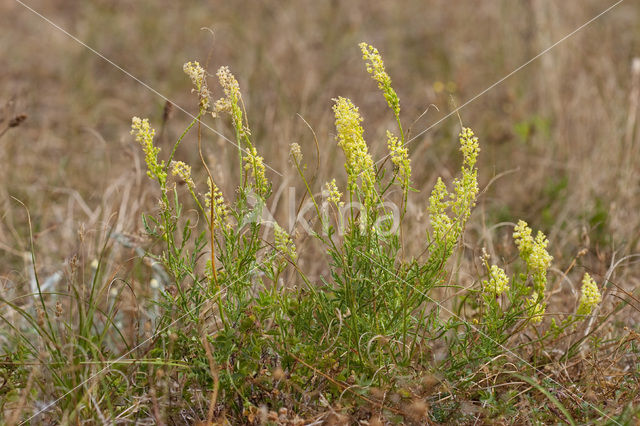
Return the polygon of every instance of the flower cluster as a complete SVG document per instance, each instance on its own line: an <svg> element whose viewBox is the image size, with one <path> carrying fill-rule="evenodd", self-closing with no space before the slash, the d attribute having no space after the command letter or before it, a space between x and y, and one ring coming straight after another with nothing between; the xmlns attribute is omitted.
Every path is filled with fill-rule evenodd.
<svg viewBox="0 0 640 426"><path fill-rule="evenodd" d="M300 165L302 161L302 153L300 145L297 143L292 143L290 146L290 150L289 152L290 158L294 165L299 166L301 166Z"/></svg>
<svg viewBox="0 0 640 426"><path fill-rule="evenodd" d="M494 296L498 296L509 289L509 279L504 270L496 265L492 265L489 272L490 276L489 280L483 280L483 285L484 289L489 295Z"/></svg>
<svg viewBox="0 0 640 426"><path fill-rule="evenodd" d="M408 190L411 173L411 167L407 149L391 132L387 130L387 145L390 152L391 159L396 169L397 169L401 184L405 190Z"/></svg>
<svg viewBox="0 0 640 426"><path fill-rule="evenodd" d="M478 138L474 136L474 132L469 128L463 127L459 135L460 147L463 157L462 176L455 179L454 184L455 195L453 198L452 209L454 214L460 218L460 222L464 223L468 219L475 204L476 197L478 193L477 170L475 166L480 149L479 147Z"/></svg>
<svg viewBox="0 0 640 426"><path fill-rule="evenodd" d="M534 323L539 323L542 321L544 313L545 313L546 305L542 299L541 295L534 294L534 296L526 300L525 304L529 315L530 321Z"/></svg>
<svg viewBox="0 0 640 426"><path fill-rule="evenodd" d="M216 74L226 96L215 102L213 116L216 117L218 113L225 112L231 114L232 122L239 136L243 137L251 134L246 126L244 126L242 110L240 106L241 98L241 94L238 82L227 66L224 66L219 68Z"/></svg>
<svg viewBox="0 0 640 426"><path fill-rule="evenodd" d="M385 70L383 61L380 54L376 48L363 42L359 44L363 57L366 62L366 70L371 74L373 79L377 81L379 89L383 92L385 98L389 106L393 111L396 117L398 117L400 110L399 99L391 84L391 78Z"/></svg>
<svg viewBox="0 0 640 426"><path fill-rule="evenodd" d="M362 191L365 197L365 204L368 204L375 199L375 191L374 187L375 177L374 166L373 161L363 137L363 129L360 124L363 120L359 113L358 108L347 98L340 97L334 100L335 104L333 107L337 132L336 138L346 157L345 167L348 177L348 187L351 192L356 191L358 178L360 177L362 184Z"/></svg>
<svg viewBox="0 0 640 426"><path fill-rule="evenodd" d="M457 240L457 236L453 228L453 221L448 215L447 210L450 204L450 195L442 179L439 176L429 198L429 206L428 210L430 215L430 221L432 229L432 236L434 240L439 242L439 244L449 247L453 245Z"/></svg>
<svg viewBox="0 0 640 426"><path fill-rule="evenodd" d="M597 286L596 282L592 279L588 273L585 273L582 281L581 296L578 309L577 310L577 315L589 315L598 304L602 301L602 297Z"/></svg>
<svg viewBox="0 0 640 426"><path fill-rule="evenodd" d="M195 186L194 182L191 177L191 166L181 161L172 161L171 163L172 171L172 175L180 177L185 183L190 190L194 190Z"/></svg>
<svg viewBox="0 0 640 426"><path fill-rule="evenodd" d="M329 203L333 203L337 207L342 207L344 203L341 201L342 193L340 193L337 187L335 178L329 182L325 183L323 190L323 194L326 198Z"/></svg>
<svg viewBox="0 0 640 426"><path fill-rule="evenodd" d="M188 62L183 65L183 70L190 78L195 87L194 91L198 94L200 101L200 110L206 110L209 108L211 95L207 87L206 78L206 73L204 69L197 61L192 62Z"/></svg>
<svg viewBox="0 0 640 426"><path fill-rule="evenodd" d="M462 176L454 180L454 192L450 194L441 178L438 179L430 196L429 205L430 222L433 230L432 236L435 243L432 249L432 253L439 253L444 260L450 255L453 247L458 240L470 215L478 193L477 172L475 166L479 149L478 139L474 135L471 129L463 128L460 134L460 149L463 154ZM452 215L448 214L450 209Z"/></svg>
<svg viewBox="0 0 640 426"><path fill-rule="evenodd" d="M167 174L164 168L164 162L158 162L158 155L160 151L160 148L153 146L153 139L155 135L155 130L150 127L148 119L141 119L138 117L133 117L131 134L135 136L136 140L142 147L145 154L145 161L147 165L147 173L150 178L156 178L163 188L166 182Z"/></svg>
<svg viewBox="0 0 640 426"><path fill-rule="evenodd" d="M547 272L553 259L546 249L548 241L545 235L540 230L534 240L531 229L525 221L520 220L514 229L513 237L518 248L520 256L526 263L528 273L532 276L534 292L530 304L541 304L534 309L544 314L545 305L543 301L546 289L547 277ZM541 318L539 314L535 318Z"/></svg>
<svg viewBox="0 0 640 426"><path fill-rule="evenodd" d="M243 159L245 162L245 170L250 171L254 177L255 183L255 188L259 195L265 198L269 195L270 186L265 174L265 167L262 156L258 156L256 148L254 147L249 147Z"/></svg>
<svg viewBox="0 0 640 426"><path fill-rule="evenodd" d="M284 255L288 256L291 260L295 262L297 258L296 248L288 233L283 229L276 223L274 228L275 240L275 245L276 249Z"/></svg>
<svg viewBox="0 0 640 426"><path fill-rule="evenodd" d="M545 235L539 230L535 239L532 236L532 230L525 221L520 220L514 230L513 236L519 251L521 257L527 265L528 271L532 276L535 291L541 293L545 291L547 279L546 274L551 264L553 258L546 249L548 241Z"/></svg>
<svg viewBox="0 0 640 426"><path fill-rule="evenodd" d="M206 207L211 208L213 205L213 209L214 221L217 223L229 227L228 218L228 209L226 204L222 193L215 183L209 178L207 180L209 191L204 198Z"/></svg>

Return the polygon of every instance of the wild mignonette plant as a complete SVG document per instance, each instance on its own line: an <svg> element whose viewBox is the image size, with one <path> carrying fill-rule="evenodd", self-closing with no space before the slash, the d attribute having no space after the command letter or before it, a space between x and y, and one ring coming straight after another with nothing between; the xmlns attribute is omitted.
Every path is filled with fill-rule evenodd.
<svg viewBox="0 0 640 426"><path fill-rule="evenodd" d="M320 378L325 398L340 395L348 384L394 386L400 376L434 368L431 346L447 338L448 361L437 368L446 374L464 366L474 368L499 353L511 352L505 346L515 330L539 326L545 316L547 273L552 261L545 235L540 231L535 238L527 223L519 221L513 235L523 266L513 277L484 255L485 276L477 278L478 286L459 298L454 312L438 301L434 290L448 285L450 259L455 253L478 197L478 170L479 140L471 129L463 126L458 137L463 161L458 175L449 186L439 177L425 205L429 218L422 254L412 256L405 247L403 233L408 196L413 192L409 154L400 116L400 102L377 48L362 42L361 49L368 73L377 83L398 125L385 133L392 170L376 166L364 137L363 117L353 101L342 96L333 100L337 144L343 152L347 185L340 187L336 178L315 189L306 175L300 145L291 146L291 161L304 184L317 218L309 231L328 257L328 269L319 282L309 278L299 264L300 253L291 234L280 225L261 220L271 188L258 147L253 141L238 82L227 66L216 72L224 96L214 102L207 84L207 72L195 61L183 65L198 97L198 114L176 142L166 160L161 160L161 151L153 144L154 132L147 119L132 118L132 133L144 151L149 177L157 182L160 192L157 213L143 216L145 230L160 242L163 249L149 253L170 275L171 285L162 292L161 313L156 325L159 342L152 348L152 356L185 360L193 366L180 381L188 392L189 382L210 388L216 397L240 412L265 400L275 385L295 393L310 392ZM202 153L201 120L209 114L218 119L230 118L238 151L237 191L234 198L219 191ZM552 338L591 313L601 299L596 283L586 274L577 313L540 335L540 341ZM178 146L192 128L197 127L202 176L193 176L191 166L175 158ZM184 203L193 203L207 226L196 226L183 216ZM391 190L395 185L402 190L401 205L393 215ZM477 304L475 317L463 317L461 305ZM184 200L173 179L184 181L190 201ZM315 194L321 188L322 199Z"/></svg>

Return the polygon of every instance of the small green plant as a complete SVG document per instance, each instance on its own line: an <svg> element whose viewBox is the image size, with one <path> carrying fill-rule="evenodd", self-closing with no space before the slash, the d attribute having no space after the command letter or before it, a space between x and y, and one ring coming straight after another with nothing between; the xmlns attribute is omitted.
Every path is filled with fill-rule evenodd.
<svg viewBox="0 0 640 426"><path fill-rule="evenodd" d="M239 412L261 404L272 386L298 394L322 376L328 395L338 396L349 383L362 388L399 386L397 377L433 369L432 354L425 349L454 332L455 338L449 342L448 373L471 368L498 354L512 351L505 346L515 330L540 323L545 315L547 271L553 259L546 250L548 242L542 231L534 238L528 225L520 220L513 235L525 268L511 279L501 267L482 257L488 273L479 290L479 315L470 322L436 301L434 290L448 286L449 265L476 202L478 191L477 159L480 149L478 139L470 128L463 127L459 135L462 167L450 190L439 177L428 201L429 224L422 255L409 255L404 244L406 206L411 188L411 166L400 116L400 103L378 50L364 42L360 45L368 72L377 83L396 120L398 128L386 131L391 169L376 166L365 141L362 115L349 98L334 98L336 140L345 157L346 187L340 189L335 178L323 185L323 198L316 196L306 175L300 146L291 146L291 160L304 184L316 215L309 232L328 255L329 270L319 283L311 280L300 267L294 239L282 226L261 220L271 188L263 162L251 137L238 82L226 66L216 72L225 96L211 103L205 72L197 62L184 64L199 99L199 113L174 146L167 161L161 161L147 120L133 119L132 130L145 152L149 176L158 183L161 193L158 214L144 216L146 231L165 247L153 257L167 268L175 287L163 293L162 316L156 326L161 342L152 350L153 356L193 361L186 381L211 388L216 397ZM201 120L207 114L230 117L238 150L239 175L235 199L230 204L217 187L202 156ZM202 194L188 164L173 159L178 145L193 126L198 127L198 147L209 192ZM170 173L182 180L208 226L200 230L183 217L182 193L167 179ZM588 278L578 313L554 328L556 336L599 302L597 287ZM393 186L401 188L400 208L393 212ZM273 371L285 371L286 380L275 379ZM459 303L474 302L474 290ZM550 332L540 337L540 342L552 338ZM285 402L274 399L269 404L275 407Z"/></svg>

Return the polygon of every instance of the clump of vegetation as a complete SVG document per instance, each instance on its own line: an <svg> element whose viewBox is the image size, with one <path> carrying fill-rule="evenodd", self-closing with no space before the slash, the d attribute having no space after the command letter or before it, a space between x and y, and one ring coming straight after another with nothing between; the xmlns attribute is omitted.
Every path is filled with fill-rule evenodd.
<svg viewBox="0 0 640 426"><path fill-rule="evenodd" d="M502 421L526 404L534 421L572 423L605 420L620 424L635 413L632 404L621 410L602 403L613 388L619 405L632 402L638 371L617 380L615 386L590 380L594 374L583 360L605 351L637 353L635 339L605 340L594 333L608 316L598 310L602 298L598 284L585 273L577 308L572 313L549 313L548 272L552 264L546 236L519 220L512 235L520 260L505 264L484 253L478 273L469 287L457 282L450 271L479 193L477 159L482 146L473 131L464 125L458 135L462 162L458 176L449 184L439 177L424 206L429 218L429 229L408 229L406 202L413 195L412 168L400 114L400 102L377 48L362 42L361 49L368 73L377 83L398 125L386 131L389 163L374 162L364 137L363 117L350 98L334 98L336 141L344 154L345 186L337 176L317 189L308 177L300 145L291 145L291 162L303 183L314 217L308 220L312 243L326 254L327 271L319 281L306 273L296 235L299 231L265 219L272 188L258 143L253 140L239 84L227 66L216 72L224 96L214 102L205 70L197 61L183 65L198 99L198 113L166 156L154 142L155 132L148 119L133 118L131 132L144 151L148 175L158 186L158 210L143 216L144 229L153 242L144 255L161 266L165 279L154 281L158 294L145 305L155 310L152 336L133 344L124 337L117 322L117 304L109 299L112 277L103 277L97 264L88 295L72 286L80 315L58 325L51 315L50 296L37 287L37 316L10 300L0 299L24 317L25 328L15 328L14 359L0 364L0 371L18 385L7 391L6 408L39 417L39 409L25 410L25 401L44 396L54 401L43 407L69 421L90 418L118 421L146 419L184 421L187 406L190 421L301 424L311 418L340 422L347 419L428 422ZM200 121L207 115L231 122L239 155L236 193L222 194L204 157ZM34 391L28 366L13 367L17 359L46 359L51 386ZM201 164L189 164L176 158L178 147L195 128ZM420 252L409 250L406 239L424 239ZM561 364L572 371L573 381L568 386L566 374L555 367ZM71 377L63 373L70 362L74 367ZM196 222L186 211L197 210ZM621 368L617 360L607 370ZM112 348L122 348L118 357Z"/></svg>

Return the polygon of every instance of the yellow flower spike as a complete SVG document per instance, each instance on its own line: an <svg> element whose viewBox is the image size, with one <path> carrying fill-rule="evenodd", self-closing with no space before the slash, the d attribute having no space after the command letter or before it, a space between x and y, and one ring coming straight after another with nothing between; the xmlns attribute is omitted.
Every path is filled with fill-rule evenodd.
<svg viewBox="0 0 640 426"><path fill-rule="evenodd" d="M519 250L520 256L526 263L528 271L532 276L535 293L544 295L547 279L546 275L553 259L546 249L548 241L545 235L540 230L535 239L532 236L532 230L525 221L520 220L514 229L513 237Z"/></svg>
<svg viewBox="0 0 640 426"><path fill-rule="evenodd" d="M533 238L531 237L532 231L528 226L527 222L520 220L514 229L513 237L515 241L517 247L520 253L526 253L530 250L533 243Z"/></svg>
<svg viewBox="0 0 640 426"><path fill-rule="evenodd" d="M534 293L532 297L526 300L526 304L528 312L529 313L531 322L536 323L540 323L546 310L546 303L541 300L543 298L538 294Z"/></svg>
<svg viewBox="0 0 640 426"><path fill-rule="evenodd" d="M533 281L533 293L530 299L527 299L527 305L532 322L537 323L541 322L544 313L546 309L546 305L543 301L545 295L547 279L547 271L551 265L553 258L546 249L548 245L548 241L545 235L541 231L533 238L533 232L525 221L520 220L514 229L513 237L520 254L521 259L526 263L528 272L531 276Z"/></svg>
<svg viewBox="0 0 640 426"><path fill-rule="evenodd" d="M589 315L593 310L602 300L601 294L595 281L591 278L589 274L585 273L583 277L581 291L581 296L578 309L577 310L577 315Z"/></svg>
<svg viewBox="0 0 640 426"><path fill-rule="evenodd" d="M219 68L216 74L226 96L215 102L212 115L215 117L221 112L230 113L233 125L240 136L247 136L251 133L245 124L244 126L242 109L240 105L241 99L241 94L238 82L227 66L224 66Z"/></svg>
<svg viewBox="0 0 640 426"><path fill-rule="evenodd" d="M480 150L478 140L471 129L467 128L463 128L459 135L460 149L463 155L463 165L461 169L462 176L454 180L454 184L455 200L452 204L452 209L455 215L461 218L460 222L466 222L471 213L471 211L475 205L475 201L479 190L477 180L477 170L475 166L478 154Z"/></svg>
<svg viewBox="0 0 640 426"><path fill-rule="evenodd" d="M228 216L228 208L226 204L222 193L215 183L208 177L207 182L209 187L209 191L204 198L206 207L211 207L211 203L213 203L213 209L214 219L218 226L224 226L229 227Z"/></svg>
<svg viewBox="0 0 640 426"><path fill-rule="evenodd" d="M186 184L189 189L192 190L196 187L192 179L191 174L191 168L192 167L181 161L171 161L172 173L173 176L179 176Z"/></svg>
<svg viewBox="0 0 640 426"><path fill-rule="evenodd" d="M297 143L293 143L291 144L290 145L289 156L294 165L301 166L302 159L303 157L300 145Z"/></svg>
<svg viewBox="0 0 640 426"><path fill-rule="evenodd" d="M336 207L340 208L345 204L341 200L342 194L338 189L336 184L336 180L332 178L332 181L325 183L323 190L323 195L326 197L328 202L333 203Z"/></svg>
<svg viewBox="0 0 640 426"><path fill-rule="evenodd" d="M459 135L460 143L460 151L463 153L464 163L468 168L474 167L476 162L479 151L480 151L478 139L470 128L463 127L463 128Z"/></svg>
<svg viewBox="0 0 640 426"><path fill-rule="evenodd" d="M358 108L347 98L340 97L334 100L335 104L333 107L337 132L336 138L346 157L345 167L348 177L348 185L349 191L354 192L357 188L358 177L362 184L362 191L365 197L365 203L371 203L375 198L374 184L375 180L374 164L363 136L363 129L360 124L363 120L359 113Z"/></svg>
<svg viewBox="0 0 640 426"><path fill-rule="evenodd" d="M455 243L455 236L452 230L453 222L447 213L447 209L450 203L449 199L450 195L442 179L439 177L432 191L429 201L429 207L430 221L433 232L433 239L444 243L448 247Z"/></svg>
<svg viewBox="0 0 640 426"><path fill-rule="evenodd" d="M411 174L410 160L408 156L408 151L406 147L402 145L398 138L389 131L387 129L387 144L390 154L392 162L397 169L401 184L405 190L408 190Z"/></svg>
<svg viewBox="0 0 640 426"><path fill-rule="evenodd" d="M288 233L283 229L276 223L274 227L275 243L276 249L284 255L286 255L295 262L297 258L296 248Z"/></svg>
<svg viewBox="0 0 640 426"><path fill-rule="evenodd" d="M266 177L263 158L257 154L255 147L249 147L246 154L243 158L245 162L245 170L249 171L254 176L255 188L259 195L265 198L269 195L270 185Z"/></svg>
<svg viewBox="0 0 640 426"><path fill-rule="evenodd" d="M204 69L197 61L192 62L188 62L183 65L183 70L190 78L195 87L194 91L198 94L200 101L200 109L205 110L209 108L210 104L210 93L207 87L206 78L206 73Z"/></svg>
<svg viewBox="0 0 640 426"><path fill-rule="evenodd" d="M371 74L373 79L377 81L379 89L381 90L389 106L393 111L396 117L399 117L400 108L398 96L391 85L391 79L385 69L383 60L380 54L376 48L362 41L359 45L363 55L363 58L366 62L366 66L367 72Z"/></svg>
<svg viewBox="0 0 640 426"><path fill-rule="evenodd" d="M489 272L490 276L489 280L483 280L483 286L486 293L492 296L499 296L504 292L509 290L509 279L504 270L496 265L492 265Z"/></svg>
<svg viewBox="0 0 640 426"><path fill-rule="evenodd" d="M155 135L155 131L149 124L148 118L142 119L138 117L133 117L131 134L135 136L136 141L141 145L145 154L145 162L147 165L147 174L151 179L156 178L163 187L166 182L167 173L164 170L164 162L158 162L158 155L160 151L160 148L153 146L153 139Z"/></svg>
<svg viewBox="0 0 640 426"><path fill-rule="evenodd" d="M432 249L433 253L439 252L445 257L449 256L453 247L458 240L470 215L478 193L477 172L475 166L479 149L478 141L469 128L463 128L460 134L460 149L463 154L463 164L460 177L454 180L454 192L450 193L440 177L432 191L429 201L430 222L433 229L433 238L436 242Z"/></svg>
<svg viewBox="0 0 640 426"><path fill-rule="evenodd" d="M205 70L200 66L199 62L195 61L193 62L188 62L183 65L183 71L189 76L197 90L200 91L205 84Z"/></svg>

